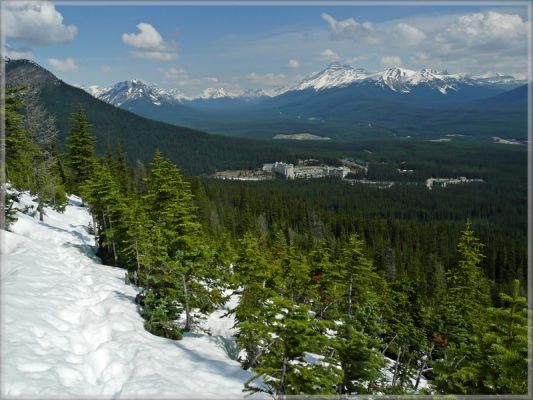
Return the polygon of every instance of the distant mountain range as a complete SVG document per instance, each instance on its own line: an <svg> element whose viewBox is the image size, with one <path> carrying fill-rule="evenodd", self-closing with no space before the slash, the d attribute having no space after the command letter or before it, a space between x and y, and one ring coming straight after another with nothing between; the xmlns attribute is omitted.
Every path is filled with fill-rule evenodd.
<svg viewBox="0 0 533 400"><path fill-rule="evenodd" d="M197 96L190 97L175 89L164 89L149 85L137 79L120 82L110 88L94 86L78 86L95 97L114 105L120 107L142 100L156 105L181 103L185 104L200 101L227 99L239 99L245 101L251 101L276 97L286 93L311 90L317 92L350 87L354 89L358 86L368 90L376 87L406 95L424 90L434 91L436 95L444 96L474 88L478 91L478 96L468 96L481 98L490 92L494 94L517 87L525 82L512 76L500 73L478 76L470 76L466 74L451 74L430 69L424 69L417 71L397 67L378 72L370 72L337 63L332 63L325 69L305 79L296 85L270 90L257 89L237 90L230 91L223 88L207 88Z"/></svg>
<svg viewBox="0 0 533 400"><path fill-rule="evenodd" d="M470 76L466 74L451 74L428 69L417 71L401 68L391 68L378 72L370 72L335 63L292 86L268 91L262 90L230 91L219 88L206 89L197 97L188 97L178 90L159 88L136 79L120 82L109 88L93 86L82 87L86 92L105 102L147 118L217 134L250 138L271 139L278 135L308 133L329 137L333 140L351 140L368 137L437 137L453 132L460 132L466 136L523 138L527 137L527 92L523 81L506 74L488 74L480 76Z"/></svg>
<svg viewBox="0 0 533 400"><path fill-rule="evenodd" d="M35 62L27 60L13 60L6 63L5 83L7 88L23 86L38 93L40 101L55 118L59 131L59 145L63 146L69 131L69 118L79 105L83 105L91 126L90 131L95 135L97 152L102 155L108 148L120 143L128 155L129 160L133 163L139 160L145 163L150 162L157 149L174 161L188 175L210 174L217 170L236 168L254 168L273 160L291 160L297 157L311 158L317 154L308 150L296 151L289 149L287 145L272 141L268 142L208 134L200 131L144 118L95 98L79 88L69 85Z"/></svg>

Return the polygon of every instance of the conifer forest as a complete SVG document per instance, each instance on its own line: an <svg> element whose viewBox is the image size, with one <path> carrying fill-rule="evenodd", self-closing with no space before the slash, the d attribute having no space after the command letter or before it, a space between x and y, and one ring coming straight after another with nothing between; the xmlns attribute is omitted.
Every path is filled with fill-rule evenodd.
<svg viewBox="0 0 533 400"><path fill-rule="evenodd" d="M6 139L5 176L10 188L5 192L4 217L7 230L16 224L20 194L29 192L37 204L35 217L46 223L45 208L63 212L69 194L77 194L92 218L88 230L95 237L96 253L104 265L123 269L126 283L136 288L134 301L148 333L174 341L186 341L200 321L226 303L231 296L238 299L226 313L235 317L234 358L251 377L242 385L244 394L266 393L276 398L297 394L344 395L377 394L526 394L528 371L527 278L527 216L526 151L510 146L468 143L463 147L419 142L401 147L370 140L341 148L304 145L298 148L288 146L286 155L309 154L331 161L341 154L355 158L381 149L380 156L368 155L369 179L396 182L389 189L331 178L288 181L279 176L263 181L220 180L205 174L183 174L199 168L176 164L163 146L145 159L128 156L129 144L116 140L102 142L82 102L72 109L62 137L55 117L40 100L39 94L22 86L7 90L5 103ZM484 182L428 189L423 181L429 176L442 176L453 169L453 176L483 177ZM408 154L415 173L407 178L398 174L393 166Z"/></svg>

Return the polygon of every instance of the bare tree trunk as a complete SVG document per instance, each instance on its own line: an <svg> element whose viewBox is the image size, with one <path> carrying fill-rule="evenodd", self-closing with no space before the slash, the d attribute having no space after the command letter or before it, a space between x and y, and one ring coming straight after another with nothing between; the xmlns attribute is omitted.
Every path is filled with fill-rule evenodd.
<svg viewBox="0 0 533 400"><path fill-rule="evenodd" d="M107 229L107 225L106 220L105 213L102 212L102 216L104 228L104 231L108 230ZM109 251L109 245L107 246L108 248Z"/></svg>
<svg viewBox="0 0 533 400"><path fill-rule="evenodd" d="M112 247L114 259L114 266L117 266L117 262L118 258L116 248L116 243L114 237L114 233L112 236ZM111 217L110 216L108 218L111 231L113 229ZM109 207L107 207L108 212L110 215L109 211Z"/></svg>
<svg viewBox="0 0 533 400"><path fill-rule="evenodd" d="M186 331L190 330L191 324L190 317L191 319L189 305L188 291L185 276L185 274L182 274L182 283L184 292L185 302L186 321L185 328Z"/></svg>
<svg viewBox="0 0 533 400"><path fill-rule="evenodd" d="M140 264L139 257L138 242L138 238L136 238L135 243L136 256L137 270L137 276L135 280L135 284L136 286L140 286Z"/></svg>
<svg viewBox="0 0 533 400"><path fill-rule="evenodd" d="M396 334L391 341L390 341L382 352L382 354L385 354L388 349L390 346L394 341L397 337L398 335Z"/></svg>
<svg viewBox="0 0 533 400"><path fill-rule="evenodd" d="M353 281L353 274L351 274L350 277L349 285L348 298L348 320L351 321L352 317L352 301Z"/></svg>
<svg viewBox="0 0 533 400"><path fill-rule="evenodd" d="M282 396L282 399L285 392L286 371L287 365L287 354L286 344L284 344L284 348L282 362L282 366L280 380L280 385L279 392Z"/></svg>
<svg viewBox="0 0 533 400"><path fill-rule="evenodd" d="M400 344L398 347L398 352L395 366L394 373L392 381L392 386L395 386L398 377L398 373L401 355L401 352L402 348Z"/></svg>
<svg viewBox="0 0 533 400"><path fill-rule="evenodd" d="M422 362L417 374L416 384L415 385L414 390L416 391L418 388L421 379L422 373L425 369L427 365L427 361L431 358L432 352L434 348L434 343L433 343L428 353L426 358Z"/></svg>

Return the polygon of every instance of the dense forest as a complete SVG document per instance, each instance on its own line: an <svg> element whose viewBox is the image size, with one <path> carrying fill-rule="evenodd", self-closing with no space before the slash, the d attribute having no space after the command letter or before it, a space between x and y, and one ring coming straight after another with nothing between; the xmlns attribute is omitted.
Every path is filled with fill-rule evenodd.
<svg viewBox="0 0 533 400"><path fill-rule="evenodd" d="M524 394L527 390L527 311L525 293L527 250L525 171L507 174L505 164L499 170L465 154L450 155L448 168L458 168L457 172L485 173L483 183L429 190L424 185L414 184L417 178L382 189L329 180L289 182L276 179L270 182L229 182L199 177L187 179L174 163L157 151L149 164L131 163L118 143L98 157L93 128L81 105L71 116L65 151L58 150L56 120L31 96L12 90L6 99L6 176L12 188L6 198L4 214L7 223L14 220L12 202L18 191L29 190L38 198L40 218L44 220L43 205L64 208L67 193L79 193L92 214L99 255L104 263L126 269L128 282L140 288L136 301L148 332L177 341L203 317L223 304L231 294L239 296L239 302L231 312L235 314L240 363L255 374L243 390L267 392L275 396L290 394L439 393L469 394ZM415 162L421 168L441 168L422 155ZM384 377L383 368L393 361L392 377ZM422 376L430 382L430 389L420 387ZM509 157L511 163L520 162L520 157Z"/></svg>

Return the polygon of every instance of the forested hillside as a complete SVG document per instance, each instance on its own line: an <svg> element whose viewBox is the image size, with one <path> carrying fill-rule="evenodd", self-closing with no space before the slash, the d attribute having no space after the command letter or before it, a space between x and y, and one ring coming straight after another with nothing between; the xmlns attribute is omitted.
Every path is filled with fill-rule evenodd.
<svg viewBox="0 0 533 400"><path fill-rule="evenodd" d="M29 61L17 60L6 63L6 81L8 87L26 86L39 93L39 100L55 118L58 130L58 146L63 148L69 131L69 115L76 111L77 107L82 105L86 112L96 139L96 152L102 156L108 147L114 147L119 143L126 150L129 162L135 163L137 159L147 163L157 149L172 160L188 175L207 173L230 168L251 168L273 160L291 159L309 154L298 150L289 150L278 144L212 135L199 131L146 119L96 99L81 89L66 84L41 67Z"/></svg>
<svg viewBox="0 0 533 400"><path fill-rule="evenodd" d="M424 186L409 182L382 189L331 181L224 182L204 178L186 179L180 169L160 152L154 152L148 165L128 166L126 153L119 147L113 147L102 157L96 156L96 128L81 105L71 114L65 150L58 149L55 121L45 107L33 105L22 92L9 92L6 107L7 178L12 186L3 214L12 223L18 190L29 190L36 198L41 220L46 221L44 205L64 210L67 192L80 194L93 220L89 229L94 233L102 262L125 270L128 282L138 289L135 300L148 333L174 340L187 340L182 333L192 331L200 321L227 301L230 294L239 300L228 312L235 317L237 359L252 376L243 388L245 392L265 392L276 397L291 394L433 393L438 394L524 394L527 390L527 315L525 293L526 249L526 217L524 155L519 149L499 176L493 160L465 156L463 170L485 174L486 181L470 185L429 190Z"/></svg>

